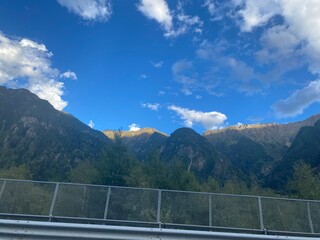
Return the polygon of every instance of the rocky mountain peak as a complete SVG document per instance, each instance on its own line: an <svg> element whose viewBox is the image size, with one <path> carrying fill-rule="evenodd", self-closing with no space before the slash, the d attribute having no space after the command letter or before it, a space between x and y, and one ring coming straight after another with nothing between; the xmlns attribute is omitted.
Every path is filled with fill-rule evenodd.
<svg viewBox="0 0 320 240"><path fill-rule="evenodd" d="M127 138L138 137L142 135L149 136L156 132L165 136L167 136L167 134L161 132L156 129L152 128L142 128L139 130L135 131L131 131L113 130L104 130L103 132L107 137L111 139L115 139L116 135L119 134L121 138Z"/></svg>

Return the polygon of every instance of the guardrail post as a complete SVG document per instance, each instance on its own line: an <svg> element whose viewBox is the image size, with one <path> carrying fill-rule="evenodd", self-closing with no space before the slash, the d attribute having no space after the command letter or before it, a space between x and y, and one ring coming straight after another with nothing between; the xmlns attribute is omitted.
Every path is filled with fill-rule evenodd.
<svg viewBox="0 0 320 240"><path fill-rule="evenodd" d="M311 233L315 233L314 232L313 224L311 216L310 203L311 202L307 201L307 206L308 218L310 226Z"/></svg>
<svg viewBox="0 0 320 240"><path fill-rule="evenodd" d="M212 194L209 194L209 226L212 227Z"/></svg>
<svg viewBox="0 0 320 240"><path fill-rule="evenodd" d="M103 219L106 220L107 218L108 211L110 198L111 191L111 187L108 187L107 197L105 206L104 217Z"/></svg>
<svg viewBox="0 0 320 240"><path fill-rule="evenodd" d="M158 190L158 200L157 204L158 202L157 207L157 221L159 224L159 228L161 228L161 203L162 191L160 190Z"/></svg>
<svg viewBox="0 0 320 240"><path fill-rule="evenodd" d="M265 230L264 221L263 217L262 206L261 198L260 196L256 197L258 198L258 204L259 214L260 228L261 230Z"/></svg>
<svg viewBox="0 0 320 240"><path fill-rule="evenodd" d="M56 183L56 185L54 193L52 200L51 205L49 212L49 222L51 222L54 208L55 204L58 191L59 187L59 183Z"/></svg>
<svg viewBox="0 0 320 240"><path fill-rule="evenodd" d="M6 185L6 180L4 180L4 181L1 188L0 195L0 200L2 196Z"/></svg>

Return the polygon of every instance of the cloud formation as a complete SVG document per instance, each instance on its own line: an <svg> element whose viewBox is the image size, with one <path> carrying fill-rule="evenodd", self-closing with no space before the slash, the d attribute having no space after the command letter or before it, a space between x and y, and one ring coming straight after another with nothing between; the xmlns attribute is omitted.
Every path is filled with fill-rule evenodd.
<svg viewBox="0 0 320 240"><path fill-rule="evenodd" d="M141 129L139 125L135 123L133 123L128 126L129 127L129 131L139 131Z"/></svg>
<svg viewBox="0 0 320 240"><path fill-rule="evenodd" d="M103 22L108 21L112 13L111 4L110 5L110 0L57 0L60 5L67 8L69 11L79 16L83 19L89 21L98 21Z"/></svg>
<svg viewBox="0 0 320 240"><path fill-rule="evenodd" d="M276 114L279 118L292 117L296 116L302 113L308 107L312 104L315 103L320 103L320 80L316 80L311 82L310 81L309 85L302 89L296 91L290 96L286 99L285 100L281 100L276 103L272 107Z"/></svg>
<svg viewBox="0 0 320 240"><path fill-rule="evenodd" d="M67 106L67 102L62 99L64 87L64 83L58 80L60 76L60 73L58 69L53 68L50 59L52 53L48 51L44 44L40 44L29 39L17 40L6 36L0 32L0 84L12 88L25 88L36 94L41 98L49 101L56 109L61 110Z"/></svg>
<svg viewBox="0 0 320 240"><path fill-rule="evenodd" d="M320 32L315 30L320 28L320 15L319 0L302 1L296 0L289 1L285 0L255 1L256 0L240 0L232 2L241 9L237 11L239 18L239 24L242 31L250 32L261 26L267 26L271 19L275 19L268 29L263 29L261 39L260 37L261 50L257 51L255 55L262 64L267 64L274 67L267 77L270 79L275 78L289 72L303 67L307 67L310 73L319 76L320 72ZM272 106L277 116L281 118L286 117L292 117L303 113L304 110L313 103L319 101L319 79L309 83L305 88L295 91L291 96L284 100L281 100ZM306 80L298 80L299 84ZM281 20L275 20L276 17Z"/></svg>
<svg viewBox="0 0 320 240"><path fill-rule="evenodd" d="M238 12L240 28L244 31L250 32L256 28L265 25L272 18L276 16L281 16L283 21L265 32L262 38L262 44L264 48L264 52L259 53L263 54L267 57L276 56L283 58L300 58L304 56L305 65L308 65L309 71L314 74L320 74L320 32L313 29L320 29L320 15L319 0L302 1L296 0L289 1L285 0L255 1L257 0L238 0L236 6L243 6Z"/></svg>
<svg viewBox="0 0 320 240"><path fill-rule="evenodd" d="M237 12L242 19L240 26L242 31L248 32L252 31L254 27L261 26L265 24L275 15L280 13L281 11L281 7L278 0L259 1L253 0L242 0L238 1L233 1L235 5L241 5L245 7L241 9Z"/></svg>
<svg viewBox="0 0 320 240"><path fill-rule="evenodd" d="M147 79L149 77L145 74L141 74L139 77L139 79Z"/></svg>
<svg viewBox="0 0 320 240"><path fill-rule="evenodd" d="M252 95L261 91L262 85L260 78L260 74L256 72L254 68L249 65L243 60L226 53L230 48L230 44L225 41L219 41L212 43L208 41L203 41L196 51L196 57L191 60L185 59L179 60L172 65L172 73L175 81L182 85L181 91L186 95L191 95L197 92L204 91L211 95L222 96L231 89L244 93L247 95Z"/></svg>
<svg viewBox="0 0 320 240"><path fill-rule="evenodd" d="M158 92L158 96L163 96L167 93L166 92L161 90L159 91Z"/></svg>
<svg viewBox="0 0 320 240"><path fill-rule="evenodd" d="M151 62L152 65L156 68L161 68L164 62L162 61L158 61L160 62Z"/></svg>
<svg viewBox="0 0 320 240"><path fill-rule="evenodd" d="M190 31L196 33L201 34L202 32L203 21L197 16L193 16L185 14L183 7L183 6L180 1L178 7L177 12L176 16L175 14L177 28L170 33L165 36L170 37L176 37L180 35L184 34Z"/></svg>
<svg viewBox="0 0 320 240"><path fill-rule="evenodd" d="M191 110L187 108L184 108L173 105L172 105L168 107L168 109L173 111L184 121L184 125L187 127L192 127L192 126L197 124L202 126L206 129L216 129L221 126L222 126L224 122L227 118L226 115L218 112L212 111L214 112L203 112L199 111Z"/></svg>
<svg viewBox="0 0 320 240"><path fill-rule="evenodd" d="M203 6L207 8L210 15L213 16L215 15L215 4L213 0L204 0L204 4Z"/></svg>
<svg viewBox="0 0 320 240"><path fill-rule="evenodd" d="M140 105L144 108L147 108L153 111L158 111L160 107L161 107L159 103L153 103L155 104L148 103L144 103Z"/></svg>
<svg viewBox="0 0 320 240"><path fill-rule="evenodd" d="M193 62L185 59L183 59L174 63L172 67L172 71L175 81L181 84L183 86L182 87L181 91L186 95L192 95L194 91L198 89L199 82L197 78L197 73L194 71Z"/></svg>
<svg viewBox="0 0 320 240"><path fill-rule="evenodd" d="M94 123L91 119L88 124L89 127L93 129L95 124Z"/></svg>
<svg viewBox="0 0 320 240"><path fill-rule="evenodd" d="M140 0L138 6L138 10L149 19L154 20L160 24L164 31L164 37L176 37L185 33L191 30L197 33L202 33L202 27L203 23L198 16L191 16L184 13L182 5L179 1L179 3L176 11L171 11L166 1L164 0Z"/></svg>
<svg viewBox="0 0 320 240"><path fill-rule="evenodd" d="M170 33L172 31L173 27L172 16L170 11L168 5L165 0L141 0L138 6L138 10L144 14L147 18L157 21L164 29L166 33Z"/></svg>
<svg viewBox="0 0 320 240"><path fill-rule="evenodd" d="M60 78L68 78L73 80L77 80L77 76L76 73L69 70L65 72L61 74L60 73Z"/></svg>

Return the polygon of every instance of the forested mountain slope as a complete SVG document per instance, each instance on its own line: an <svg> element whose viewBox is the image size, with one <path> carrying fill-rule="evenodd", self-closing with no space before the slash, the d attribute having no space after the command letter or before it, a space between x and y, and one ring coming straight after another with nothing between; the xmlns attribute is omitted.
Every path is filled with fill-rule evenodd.
<svg viewBox="0 0 320 240"><path fill-rule="evenodd" d="M95 131L69 114L55 110L48 102L40 99L35 95L24 89L7 89L0 86L0 177L25 178L39 180L53 180L143 187L236 193L293 194L301 197L320 198L320 178L318 173L320 168L320 125L319 114L301 122L281 125L276 124L248 125L223 129L201 135L189 128L179 128L169 136L151 128L141 130L136 132L114 131ZM313 195L308 195L308 190Z"/></svg>
<svg viewBox="0 0 320 240"><path fill-rule="evenodd" d="M27 169L34 179L42 180L51 179L65 179L67 172L79 162L86 160L91 161L95 161L100 158L102 153L108 149L113 143L100 132L92 129L71 115L54 109L47 101L39 99L36 95L24 89L13 90L0 87L0 164L2 169L8 169L15 166L24 165Z"/></svg>

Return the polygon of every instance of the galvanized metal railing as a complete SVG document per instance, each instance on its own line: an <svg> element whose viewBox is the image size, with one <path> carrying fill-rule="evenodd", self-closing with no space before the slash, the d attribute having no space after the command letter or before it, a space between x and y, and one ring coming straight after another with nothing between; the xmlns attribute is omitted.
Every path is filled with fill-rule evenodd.
<svg viewBox="0 0 320 240"><path fill-rule="evenodd" d="M231 194L209 193L123 187L65 183L4 179L0 179L0 219L21 219L60 222L83 223L93 223L122 226L156 227L157 228L198 230L232 232L260 233L313 236L320 236L320 201Z"/></svg>

